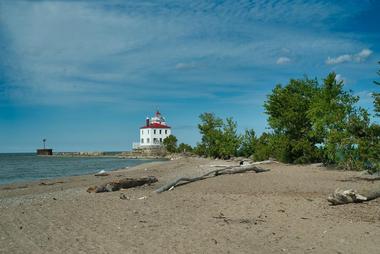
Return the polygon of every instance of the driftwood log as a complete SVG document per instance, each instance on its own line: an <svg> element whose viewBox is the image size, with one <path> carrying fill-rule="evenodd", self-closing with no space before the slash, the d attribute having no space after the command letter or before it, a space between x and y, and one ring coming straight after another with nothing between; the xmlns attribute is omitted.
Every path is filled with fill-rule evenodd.
<svg viewBox="0 0 380 254"><path fill-rule="evenodd" d="M149 177L137 178L126 178L119 180L117 180L103 184L104 185L89 187L86 191L90 193L92 192L96 193L105 192L110 192L117 191L121 189L131 188L144 185L147 184L151 184L157 182L158 180L156 177L152 176L147 176Z"/></svg>
<svg viewBox="0 0 380 254"><path fill-rule="evenodd" d="M369 201L380 197L380 190L368 191L370 192L360 194L358 191L354 190L351 189L347 190L336 189L334 193L329 196L327 200L332 205L339 205L351 203L359 203Z"/></svg>
<svg viewBox="0 0 380 254"><path fill-rule="evenodd" d="M192 177L180 177L174 180L169 182L155 191L157 193L159 193L164 192L180 185L182 185L201 180L208 178L213 177L220 175L231 174L246 173L244 172L252 171L257 173L266 172L270 170L268 169L259 168L257 165L269 163L272 163L272 161L263 161L261 162L256 162L248 165L230 166L225 166L221 168L216 169L206 173L200 176Z"/></svg>
<svg viewBox="0 0 380 254"><path fill-rule="evenodd" d="M103 170L99 171L99 172L94 175L96 176L109 176L109 173Z"/></svg>
<svg viewBox="0 0 380 254"><path fill-rule="evenodd" d="M380 176L368 175L370 176L363 176L357 177L355 178L359 180L372 181L376 181L380 180Z"/></svg>

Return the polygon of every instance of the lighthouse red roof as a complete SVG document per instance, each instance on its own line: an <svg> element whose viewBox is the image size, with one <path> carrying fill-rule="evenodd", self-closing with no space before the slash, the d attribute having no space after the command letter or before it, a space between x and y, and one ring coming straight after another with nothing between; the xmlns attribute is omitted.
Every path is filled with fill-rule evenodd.
<svg viewBox="0 0 380 254"><path fill-rule="evenodd" d="M151 123L147 126L140 127L140 129L153 128L171 128L170 126L161 124L159 123Z"/></svg>

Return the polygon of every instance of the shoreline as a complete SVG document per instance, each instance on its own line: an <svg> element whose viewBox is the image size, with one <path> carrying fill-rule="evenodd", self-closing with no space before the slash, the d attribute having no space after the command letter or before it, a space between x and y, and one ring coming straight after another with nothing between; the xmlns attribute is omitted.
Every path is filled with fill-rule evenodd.
<svg viewBox="0 0 380 254"><path fill-rule="evenodd" d="M4 189L12 188L17 185L24 186L32 185L37 184L41 182L47 182L57 180L74 177L86 176L90 176L95 174L100 171L98 169L96 172L88 173L80 174L82 173L66 175L49 177L32 179L21 180L11 181L13 182L0 183L0 190L6 188ZM42 156L40 157L59 158L115 158L125 160L148 160L147 162L143 162L136 166L140 165L147 164L157 162L171 160L168 158L129 158L125 157L105 156L58 156L52 155L54 156ZM127 170L131 168L135 167L136 165L129 166L120 168L110 169L102 169L108 173L114 172L122 170ZM35 156L40 156L39 154Z"/></svg>
<svg viewBox="0 0 380 254"><path fill-rule="evenodd" d="M117 179L125 176L132 172L143 168L150 167L154 165L166 162L168 160L159 160L142 163L131 167L120 168L110 171L105 171L110 174L106 176L95 176L96 172L89 174L74 175L57 177L26 181L0 184L0 205L2 200L2 199L12 197L19 196L30 195L30 191L26 191L31 189L32 195L36 193L40 194L52 192L63 191L70 189L81 188L86 188L91 185L101 184L101 183Z"/></svg>

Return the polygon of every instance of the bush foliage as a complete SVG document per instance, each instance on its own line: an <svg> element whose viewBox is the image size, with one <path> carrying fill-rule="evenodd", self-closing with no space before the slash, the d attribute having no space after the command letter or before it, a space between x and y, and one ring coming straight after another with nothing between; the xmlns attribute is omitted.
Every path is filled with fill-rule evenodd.
<svg viewBox="0 0 380 254"><path fill-rule="evenodd" d="M177 138L173 135L171 135L167 137L163 140L163 144L166 149L168 152L173 153L177 151Z"/></svg>
<svg viewBox="0 0 380 254"><path fill-rule="evenodd" d="M225 122L221 118L217 117L212 113L204 113L200 115L201 122L198 126L200 132L202 136L201 142L196 145L195 151L197 154L217 158L222 158L226 159L237 155L238 149L241 143L241 137L237 133L237 125L232 118L227 118Z"/></svg>
<svg viewBox="0 0 380 254"><path fill-rule="evenodd" d="M251 157L255 160L264 160L272 157L280 161L288 163L301 163L322 162L326 164L338 166L345 169L356 170L366 169L374 171L379 170L380 152L379 142L380 138L380 125L371 122L369 113L364 109L357 106L359 98L344 89L343 81L337 81L335 73L330 73L320 85L316 79L291 79L286 86L277 85L268 96L264 104L265 111L268 116L268 121L270 132L257 137L254 130L246 130L242 136L237 133L237 124L231 117L224 120L211 113L204 113L200 115L200 123L198 127L202 138L194 150L197 154L217 158L229 158L233 156L240 156ZM374 93L375 112L380 115L380 93Z"/></svg>

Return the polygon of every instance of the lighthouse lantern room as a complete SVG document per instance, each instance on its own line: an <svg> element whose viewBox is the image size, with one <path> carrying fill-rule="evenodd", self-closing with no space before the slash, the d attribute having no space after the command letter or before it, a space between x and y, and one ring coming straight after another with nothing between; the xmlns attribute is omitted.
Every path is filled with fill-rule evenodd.
<svg viewBox="0 0 380 254"><path fill-rule="evenodd" d="M146 119L145 126L140 127L140 143L133 143L133 148L136 149L140 148L141 149L146 148L159 147L163 145L163 140L171 134L171 127L167 125L166 121L159 111L157 111L154 117L149 118L148 116Z"/></svg>

